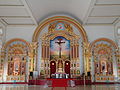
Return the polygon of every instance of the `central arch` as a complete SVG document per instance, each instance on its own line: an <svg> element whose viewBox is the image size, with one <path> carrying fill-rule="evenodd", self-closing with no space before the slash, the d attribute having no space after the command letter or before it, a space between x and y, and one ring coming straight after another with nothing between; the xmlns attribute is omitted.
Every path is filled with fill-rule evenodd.
<svg viewBox="0 0 120 90"><path fill-rule="evenodd" d="M74 26L78 29L82 37L83 41L87 43L88 42L87 35L84 29L80 23L74 19L66 16L53 16L55 17L51 17L41 22L37 28L36 29L33 35L32 40L33 42L37 42L38 41L39 35L44 28L49 24L55 21L65 21L72 24Z"/></svg>
<svg viewBox="0 0 120 90"><path fill-rule="evenodd" d="M36 55L34 59L35 62L36 63L35 70L38 70L40 72L40 77L43 77L43 78L48 78L52 76L53 73L55 74L55 73L66 73L66 74L69 74L69 76L73 78L73 77L77 77L77 75L80 75L81 74L81 76L84 70L83 70L84 68L83 67L85 66L82 64L83 63L85 58L83 57L84 55L83 55L83 50L85 49L82 47L82 43L88 43L87 35L83 27L82 27L82 25L77 21L76 20L70 17L67 17L67 16L54 16L54 17L50 17L50 18L48 18L40 23L38 27L36 29L35 31L32 39L32 42L37 42L38 43L38 47L36 47L36 49L35 48L36 52L38 52L38 53L36 53ZM57 36L61 36L62 37L62 36L68 40L70 40L72 42L70 43L70 47L69 48L71 48L69 52L69 55L68 55L69 57L66 58L65 57L63 58L63 57L54 57L54 58L51 58L52 56L50 57L52 54L50 52L51 49L50 49L50 40L54 39L54 38L56 38ZM64 30L58 30L56 31L56 28L58 24L60 24L61 23L63 26L64 27ZM70 65L72 65L72 67L77 67L77 69L70 69ZM53 66L56 66L56 71L55 68L54 69L52 69L53 68ZM51 61L54 60L56 62L56 64ZM38 61L41 61L39 62L39 65L37 64ZM48 67L51 67L51 69L49 70ZM44 31L49 30L47 32L44 32ZM81 65L81 69L80 69L80 65ZM47 27L48 29L45 28ZM56 54L55 55L52 55L55 56ZM71 55L71 57L69 55ZM76 60L76 62L74 62ZM68 61L70 61L69 63ZM65 68L67 68L66 70Z"/></svg>

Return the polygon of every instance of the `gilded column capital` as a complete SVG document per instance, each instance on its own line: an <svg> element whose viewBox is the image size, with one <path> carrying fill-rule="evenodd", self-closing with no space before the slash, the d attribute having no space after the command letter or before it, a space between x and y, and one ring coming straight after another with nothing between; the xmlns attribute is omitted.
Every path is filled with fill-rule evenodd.
<svg viewBox="0 0 120 90"><path fill-rule="evenodd" d="M30 42L30 46L32 49L36 49L38 46L38 42L32 42L31 44Z"/></svg>
<svg viewBox="0 0 120 90"><path fill-rule="evenodd" d="M87 43L83 42L83 47L85 51L84 52L85 55L89 57L91 56L90 49L90 43Z"/></svg>

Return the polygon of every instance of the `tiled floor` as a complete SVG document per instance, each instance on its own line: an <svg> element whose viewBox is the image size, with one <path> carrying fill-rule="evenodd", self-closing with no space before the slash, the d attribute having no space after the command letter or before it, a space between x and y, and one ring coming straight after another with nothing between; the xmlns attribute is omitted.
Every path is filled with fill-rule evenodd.
<svg viewBox="0 0 120 90"><path fill-rule="evenodd" d="M82 86L84 85L73 87L67 87L66 89L63 87L57 87L53 88L44 86L34 85L29 85L31 86L25 85L19 85L21 84L15 85L17 84L13 85L2 85L1 83L0 88L0 90L120 90L120 84L108 85L90 85Z"/></svg>

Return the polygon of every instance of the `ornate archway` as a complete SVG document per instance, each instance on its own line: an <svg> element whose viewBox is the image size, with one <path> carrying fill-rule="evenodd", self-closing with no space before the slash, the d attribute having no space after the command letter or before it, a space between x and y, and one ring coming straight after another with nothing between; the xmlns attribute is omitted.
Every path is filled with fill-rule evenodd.
<svg viewBox="0 0 120 90"><path fill-rule="evenodd" d="M37 42L39 37L39 33L40 34L44 27L55 21L64 21L70 23L77 28L82 36L82 38L84 42L88 42L87 35L84 29L80 23L74 19L66 16L55 16L50 18L49 18L41 22L35 31L33 36L32 39L33 42Z"/></svg>
<svg viewBox="0 0 120 90"><path fill-rule="evenodd" d="M90 48L92 55L92 65L93 67L94 65L94 69L92 66L92 70L93 75L92 73L93 77L95 74L95 82L105 82L107 81L114 82L114 77L116 76L115 74L115 70L118 70L114 67L118 67L116 65L117 61L117 57L115 57L116 53L116 51L118 47L112 40L105 38L102 38L98 39L92 42L90 46Z"/></svg>
<svg viewBox="0 0 120 90"><path fill-rule="evenodd" d="M81 26L79 22L78 22L74 19L69 17L63 16L57 16L46 19L40 23L40 24L35 31L32 40L33 42L38 43L37 46L34 51L36 52L34 59L34 62L36 66L35 67L34 65L36 72L38 67L39 69L37 70L41 69L40 74L42 70L42 74L45 69L44 74L45 75L41 74L46 78L50 76L51 71L49 67L50 67L50 60L54 60L53 59L56 61L56 72L61 72L68 73L69 71L69 76L71 72L72 73L71 76L72 77L80 76L80 57L82 62L82 63L85 62L86 57L83 55L87 52L84 53L85 49L89 48L88 47L84 48L83 47L88 44L88 41L86 33L82 26ZM66 38L66 42L68 41L70 45L69 49L70 58L62 58L61 55L62 57L61 53L64 53L60 50L56 51L59 52L59 58L53 58L51 59L51 53L50 48L52 40L55 40L56 38L57 42L57 43L59 46L60 47ZM40 64L41 62L40 68L37 65L37 63L40 59ZM72 68L67 71L66 69L62 69L66 67L66 68L70 67ZM82 64L85 70L86 66L88 68L90 68L85 65L86 64ZM80 53L79 48L81 49L81 55L79 58L79 51ZM68 61L66 64L66 60L71 60L68 64ZM43 35L43 30L47 30L46 31ZM87 73L86 69L85 71L84 69L82 73L86 71ZM77 30L77 33L75 33L75 30ZM42 31L42 35L41 33ZM80 44L80 48L79 46ZM41 56L40 54L41 52ZM80 40L82 41L79 41Z"/></svg>
<svg viewBox="0 0 120 90"><path fill-rule="evenodd" d="M2 56L1 60L3 61L3 74L5 76L6 76L4 80L6 82L24 82L28 81L28 79L29 73L26 72L29 72L29 67L27 67L29 63L28 63L30 58L29 57L29 53L31 52L30 48L30 44L26 41L22 39L16 38L11 40L10 40L7 42L6 43L3 47L2 50L2 54L1 58ZM8 69L4 69L4 68L6 68Z"/></svg>

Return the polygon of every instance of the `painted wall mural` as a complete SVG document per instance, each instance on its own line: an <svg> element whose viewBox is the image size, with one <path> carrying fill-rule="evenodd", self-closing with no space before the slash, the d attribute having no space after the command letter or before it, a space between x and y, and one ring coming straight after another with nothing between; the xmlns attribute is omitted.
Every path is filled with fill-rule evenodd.
<svg viewBox="0 0 120 90"><path fill-rule="evenodd" d="M50 59L59 58L63 57L67 59L70 59L70 40L68 40L65 38L61 36L56 37L54 40L50 40Z"/></svg>
<svg viewBox="0 0 120 90"><path fill-rule="evenodd" d="M65 27L63 23L59 23L56 25L56 29L54 30L65 30Z"/></svg>

